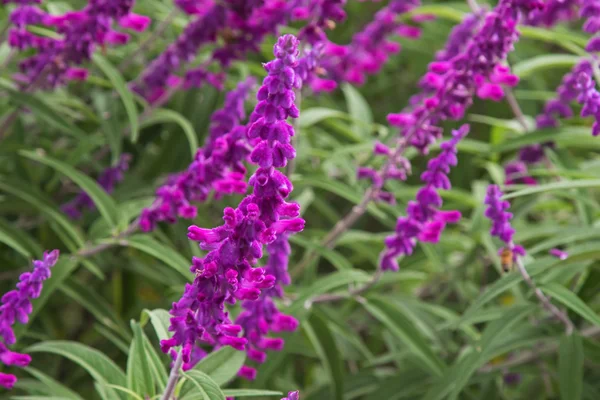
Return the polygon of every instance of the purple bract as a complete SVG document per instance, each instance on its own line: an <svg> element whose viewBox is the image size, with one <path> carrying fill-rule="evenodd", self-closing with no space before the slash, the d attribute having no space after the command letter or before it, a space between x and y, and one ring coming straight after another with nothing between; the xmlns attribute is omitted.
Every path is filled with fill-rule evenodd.
<svg viewBox="0 0 600 400"><path fill-rule="evenodd" d="M53 251L44 253L42 260L37 260L33 261L33 270L20 275L16 290L9 291L2 296L0 310L0 360L3 365L25 367L30 363L31 359L29 355L10 351L7 347L16 343L16 339L13 329L13 325L17 322L23 324L27 324L29 320L29 315L32 311L32 305L31 300L39 297L41 293L43 282L49 278L51 274L51 269L57 262L59 255L58 249ZM0 372L0 385L9 389L13 387L17 380L14 375L3 373Z"/></svg>

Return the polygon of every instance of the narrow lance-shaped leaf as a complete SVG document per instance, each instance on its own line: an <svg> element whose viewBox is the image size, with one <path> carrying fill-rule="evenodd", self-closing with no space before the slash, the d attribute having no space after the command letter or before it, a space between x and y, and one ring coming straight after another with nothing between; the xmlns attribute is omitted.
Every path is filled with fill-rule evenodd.
<svg viewBox="0 0 600 400"><path fill-rule="evenodd" d="M21 151L20 154L28 158L46 165L60 172L66 176L79 186L82 190L88 194L98 209L100 213L112 227L116 227L119 220L119 216L118 209L115 202L104 190L99 184L89 177L73 168L74 167L60 161L34 151Z"/></svg>

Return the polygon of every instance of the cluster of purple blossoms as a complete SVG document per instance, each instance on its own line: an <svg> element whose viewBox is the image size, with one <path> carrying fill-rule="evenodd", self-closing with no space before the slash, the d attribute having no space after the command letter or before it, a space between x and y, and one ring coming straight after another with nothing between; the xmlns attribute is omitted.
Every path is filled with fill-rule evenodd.
<svg viewBox="0 0 600 400"><path fill-rule="evenodd" d="M577 18L577 13L580 7L586 0L546 0L544 3L544 8L542 9L532 11L527 17L525 21L528 25L537 26L551 27L559 23L564 22L571 21Z"/></svg>
<svg viewBox="0 0 600 400"><path fill-rule="evenodd" d="M266 359L266 350L282 350L285 340L268 336L272 333L297 330L298 322L294 317L280 313L273 299L283 297L283 286L290 284L290 278L287 271L291 249L288 239L290 234L282 233L272 242L267 245L267 250L269 257L265 269L267 274L275 277L275 283L273 287L263 290L259 298L254 301L245 301L241 304L244 310L238 317L235 322L243 328L243 336L248 340L247 352L249 360L262 364ZM274 66L265 66L272 78L267 77L263 83L269 92L266 96L259 91L258 98L270 99L273 105L277 100L277 95L287 91L288 96L293 96L293 88L299 89L313 78L321 54L319 46L315 46L296 62L289 63L294 72L294 77L273 93L273 79L287 79L286 67L278 68L274 61ZM254 379L256 375L256 369L246 365L239 370L239 375L250 380ZM279 120L283 127L273 124L272 129L281 129L293 135L293 127L283 120ZM251 120L259 121L262 107L258 104ZM261 140L260 136L253 140Z"/></svg>
<svg viewBox="0 0 600 400"><path fill-rule="evenodd" d="M175 75L182 65L193 60L201 46L215 42L220 29L226 25L227 10L223 5L206 2L202 7L206 7L202 13L194 17L174 43L168 46L142 73L140 82L132 86L134 90L152 102L157 100L163 96L167 86L178 86L181 79ZM197 73L190 75L195 79L199 78ZM190 7L199 6L187 1Z"/></svg>
<svg viewBox="0 0 600 400"><path fill-rule="evenodd" d="M324 51L325 56L321 65L329 79L317 81L311 85L314 91L330 91L336 87L331 82L349 82L355 84L364 84L367 75L377 73L390 56L400 51L400 45L387 39L394 33L400 36L410 38L416 38L420 36L420 28L397 22L398 16L406 13L416 8L419 4L418 0L392 0L389 5L376 13L374 20L370 23L360 32L354 35L352 41L349 45L338 45L327 41Z"/></svg>
<svg viewBox="0 0 600 400"><path fill-rule="evenodd" d="M33 49L37 52L20 63L21 73L15 77L26 85L34 84L43 88L52 88L69 80L83 80L87 78L87 70L75 66L89 60L96 46L125 44L129 38L129 34L113 29L113 24L117 23L121 28L139 31L145 30L150 22L150 18L130 12L134 4L133 0L108 1L104 0L90 0L87 6L80 11L68 12L62 15L51 15L39 8L30 4L39 3L39 1L21 1L11 0L19 6L10 13L10 21L14 25L9 32L9 43L11 47L21 50ZM52 27L62 36L58 39L36 36L26 28L30 25L41 25Z"/></svg>
<svg viewBox="0 0 600 400"><path fill-rule="evenodd" d="M580 17L586 19L582 29L587 33L595 35L600 31L600 0L582 0L581 2ZM593 53L600 51L600 36L593 36L586 45L586 51Z"/></svg>
<svg viewBox="0 0 600 400"><path fill-rule="evenodd" d="M7 347L16 343L16 339L13 329L13 325L17 322L24 324L28 323L28 316L32 311L32 305L31 300L39 297L41 292L44 281L50 277L51 273L51 269L57 262L59 255L58 249L53 251L44 253L42 260L37 260L33 261L33 271L24 273L20 275L16 290L10 291L3 295L1 299L2 305L0 305L0 360L3 365L25 367L30 363L31 359L29 355L10 351ZM10 389L13 387L17 380L14 375L0 372L0 386Z"/></svg>
<svg viewBox="0 0 600 400"><path fill-rule="evenodd" d="M564 76L561 83L557 89L557 97L545 103L543 113L536 117L536 127L539 129L559 127L559 118L571 118L574 114L571 104L575 100L582 106L581 117L594 116L595 120L592 127L592 135L597 136L600 132L600 94L597 89L593 77L593 66L589 60L583 60L576 65L569 73ZM533 164L541 161L544 157L544 147L554 147L554 142L545 142L547 143L529 145L522 148L519 153L519 160L527 164Z"/></svg>
<svg viewBox="0 0 600 400"><path fill-rule="evenodd" d="M243 327L244 335L248 342L247 351L248 358L257 363L263 363L266 359L266 350L282 350L284 343L283 339L267 337L270 332L295 331L298 326L298 321L293 317L280 312L272 299L283 297L283 285L289 285L290 279L287 269L291 250L287 234L281 234L271 243L266 246L269 257L265 270L268 275L275 277L275 286L264 290L256 301L246 301L242 303L243 310L234 323ZM249 366L243 366L239 372L240 376L250 380L254 380L257 370Z"/></svg>
<svg viewBox="0 0 600 400"><path fill-rule="evenodd" d="M427 153L427 148L441 136L443 130L438 126L441 121L448 119L458 120L463 117L466 110L472 103L474 94L483 99L500 100L504 97L503 86L515 86L518 82L518 77L510 73L509 68L502 65L502 63L518 38L517 24L522 14L528 15L531 11L539 8L543 5L537 0L501 0L492 12L487 13L482 26L469 42L463 51L448 61L437 61L429 64L429 71L423 79L429 87L435 89L431 97L423 98L420 104L413 104L409 111L388 116L390 124L401 128L402 136L409 140L410 144L422 152Z"/></svg>
<svg viewBox="0 0 600 400"><path fill-rule="evenodd" d="M100 175L98 179L98 184L109 194L113 192L116 185L124 179L124 174L129 168L129 164L132 158L133 157L129 154L124 153L120 158L115 166L105 169ZM60 207L63 212L73 219L79 219L81 216L84 209L94 209L95 205L93 201L86 192L81 192L72 200Z"/></svg>
<svg viewBox="0 0 600 400"><path fill-rule="evenodd" d="M149 231L154 229L157 222L162 221L173 223L180 217L190 219L195 218L197 214L197 209L191 202L204 202L213 190L217 196L234 193L245 194L247 186L244 180L246 169L243 163L246 159L250 151L246 138L246 127L241 123L245 117L245 102L255 83L254 78L249 78L238 85L236 89L227 94L223 108L212 114L209 135L204 148L199 148L193 161L187 169L170 177L168 181L156 191L156 199L150 207L143 210L140 219L140 226L143 231Z"/></svg>
<svg viewBox="0 0 600 400"><path fill-rule="evenodd" d="M325 33L325 29L333 29L336 23L342 22L347 17L344 8L347 0L296 0L291 9L291 15L293 20L308 20L307 24L299 31L298 36L299 40L304 40L313 45L324 42L328 39Z"/></svg>
<svg viewBox="0 0 600 400"><path fill-rule="evenodd" d="M412 254L418 240L425 242L437 243L447 223L456 223L461 219L460 211L443 211L439 210L443 202L438 190L449 190L451 185L448 175L452 166L458 163L456 147L459 141L469 133L469 125L464 125L451 133L453 138L441 144L441 151L439 155L428 162L427 170L421 174L421 180L426 184L417 192L416 201L410 201L407 206L407 216L398 218L394 235L388 236L385 240L386 249L380 257L381 269L397 271L399 267L397 261L398 256Z"/></svg>
<svg viewBox="0 0 600 400"><path fill-rule="evenodd" d="M436 61L449 61L462 52L473 36L477 31L483 19L485 12L482 10L476 13L467 14L460 23L453 28L449 35L444 49L437 52L435 57Z"/></svg>
<svg viewBox="0 0 600 400"><path fill-rule="evenodd" d="M217 347L228 345L240 350L245 350L248 339L238 336L243 330L242 325L232 324L224 304L234 304L237 300L254 301L259 299L262 291L274 287L277 277L269 274L265 268L255 267L256 261L262 257L263 246L276 241L279 236L301 231L304 227L304 220L299 217L299 205L285 201L292 190L292 185L285 175L274 168L275 163L285 165L286 160L295 156L292 152L278 156L281 144L289 143L289 136L293 134L292 125L280 123L289 116L298 116L297 109L288 101L300 78L296 78L294 71L298 54L298 41L293 35L283 35L274 47L275 60L265 65L268 73L257 96L259 100L254 113L256 117L247 135L267 144L268 148L262 145L258 156L253 157L260 166L248 181L254 192L247 196L236 209L228 207L224 210L224 225L209 230L190 225L188 237L200 243L201 248L208 251L206 257L193 259L191 270L196 276L193 283L186 286L182 299L172 305L170 330L174 333L173 337L161 342L162 351L176 355L173 347L180 346L185 369L192 367L204 353L199 347L202 343ZM261 344L268 349L270 342L265 338Z"/></svg>
<svg viewBox="0 0 600 400"><path fill-rule="evenodd" d="M207 82L219 88L222 84L222 74L216 74L209 71L209 65L214 61L218 62L221 69L230 65L232 61L243 58L248 52L257 52L266 35L276 33L277 29L294 15L315 21L319 25L322 11L327 18L337 18L343 14L341 7L344 2L328 0L308 2L306 10L300 2L288 2L284 0L275 0L248 2L237 0L227 0L216 2L208 0L197 2L187 0L177 2L178 6L194 17L177 40L164 51L141 75L141 81L133 85L134 90L143 95L151 102L155 102L165 94L167 87L179 86L183 82L183 88L198 87ZM184 79L175 75L183 65L195 59L200 48L209 43L217 44L208 61L199 66L186 71Z"/></svg>
<svg viewBox="0 0 600 400"><path fill-rule="evenodd" d="M510 224L513 214L507 211L510 207L510 203L502 198L503 194L500 188L496 185L490 185L487 190L486 196L484 202L488 206L485 212L485 216L492 221L492 226L490 231L491 235L497 237L505 243L505 249L512 251L513 257L516 261L516 257L526 255L523 246L513 244L513 238L515 231Z"/></svg>

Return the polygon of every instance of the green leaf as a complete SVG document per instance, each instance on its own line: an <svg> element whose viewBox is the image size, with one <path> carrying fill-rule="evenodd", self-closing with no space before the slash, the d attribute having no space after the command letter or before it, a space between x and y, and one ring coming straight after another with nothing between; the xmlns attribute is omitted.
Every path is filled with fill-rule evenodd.
<svg viewBox="0 0 600 400"><path fill-rule="evenodd" d="M308 128L320 122L321 121L333 118L340 118L347 119L348 115L338 110L328 108L318 107L311 108L302 110L298 119L298 126L301 128Z"/></svg>
<svg viewBox="0 0 600 400"><path fill-rule="evenodd" d="M311 177L305 176L294 179L294 184L295 188L307 187L317 187L319 188L335 194L355 204L359 204L362 199L363 193L357 189L338 181L312 176ZM371 202L367 209L369 213L378 218L383 219L388 218L387 215L378 208Z"/></svg>
<svg viewBox="0 0 600 400"><path fill-rule="evenodd" d="M168 329L170 325L170 316L169 312L163 309L156 309L152 310L144 309L142 312L140 324L141 324L143 328L146 324L149 317L158 338L160 342L160 340L168 339L170 336Z"/></svg>
<svg viewBox="0 0 600 400"><path fill-rule="evenodd" d="M7 192L30 204L39 210L50 220L54 222L62 228L68 234L70 238L77 246L82 247L84 244L84 238L80 231L68 220L64 214L57 209L46 195L30 185L26 185L19 181L5 178L0 178L0 190Z"/></svg>
<svg viewBox="0 0 600 400"><path fill-rule="evenodd" d="M305 307L310 306L310 299L321 294L326 293L336 288L345 286L351 283L365 283L371 279L370 275L360 270L353 269L346 271L340 271L333 273L321 278L308 287L300 291L297 297L291 305L287 307L286 312L292 315L296 315Z"/></svg>
<svg viewBox="0 0 600 400"><path fill-rule="evenodd" d="M64 398L76 400L83 400L83 398L66 386L47 375L40 371L31 367L28 367L24 369L30 374L36 378L46 386L52 394Z"/></svg>
<svg viewBox="0 0 600 400"><path fill-rule="evenodd" d="M29 255L26 257L30 258L34 257L38 257L42 255L44 250L37 241L26 232L21 229L17 228L14 223L11 223L4 219L0 217L0 231L4 232L8 236L13 240L17 242Z"/></svg>
<svg viewBox="0 0 600 400"><path fill-rule="evenodd" d="M72 279L60 286L60 290L87 310L101 323L112 329L126 339L130 339L130 335L127 331L126 327L116 314L114 310L108 302L101 296L97 293L89 290L89 288L80 283L76 279Z"/></svg>
<svg viewBox="0 0 600 400"><path fill-rule="evenodd" d="M114 389L120 392L121 393L127 394L131 396L136 400L144 400L144 399L133 391L127 388L123 387L119 385L107 384L102 385L106 388L109 388Z"/></svg>
<svg viewBox="0 0 600 400"><path fill-rule="evenodd" d="M71 166L67 164L43 154L33 151L20 151L19 153L23 156L46 165L60 172L66 176L79 186L82 190L88 194L98 209L100 213L113 228L116 227L119 220L118 210L115 202L104 190L98 183L81 172L77 171Z"/></svg>
<svg viewBox="0 0 600 400"><path fill-rule="evenodd" d="M86 370L91 375L93 379L104 385L109 383L124 386L126 385L126 377L124 373L113 361L100 351L79 343L68 341L46 341L31 346L24 351L28 353L43 352L56 354L64 357L76 363ZM125 400L128 398L122 394L118 396Z"/></svg>
<svg viewBox="0 0 600 400"><path fill-rule="evenodd" d="M509 289L515 286L520 282L522 282L522 277L515 271L505 275L491 285L480 295L475 299L464 313L457 324L457 326L463 324L477 312L482 307ZM549 257L545 258L530 264L526 266L530 276L534 277L539 274L556 265L560 264L560 261Z"/></svg>
<svg viewBox="0 0 600 400"><path fill-rule="evenodd" d="M200 392L203 396L204 400L225 400L225 396L217 383L209 376L203 372L194 369L187 372L182 372L182 375L189 379L192 383Z"/></svg>
<svg viewBox="0 0 600 400"><path fill-rule="evenodd" d="M150 368L150 361L145 344L146 338L141 328L140 324L132 320L131 326L134 336L130 348L127 365L127 387L144 398L154 396L155 392L155 388L153 382L153 377Z"/></svg>
<svg viewBox="0 0 600 400"><path fill-rule="evenodd" d="M558 369L560 394L562 400L580 400L582 396L584 377L584 356L582 340L579 334L575 333L570 335L561 337L559 348L559 364Z"/></svg>
<svg viewBox="0 0 600 400"><path fill-rule="evenodd" d="M2 229L2 226L0 226L0 241L8 246L22 255L26 258L31 258L32 254L27 250L26 246L24 246L14 237L12 237L10 233Z"/></svg>
<svg viewBox="0 0 600 400"><path fill-rule="evenodd" d="M166 246L147 235L135 235L125 239L116 241L116 243L122 246L135 248L158 259L182 274L187 280L191 280L193 277L189 269L190 261L185 258L181 254L170 247Z"/></svg>
<svg viewBox="0 0 600 400"><path fill-rule="evenodd" d="M600 326L600 317L583 301L575 294L563 286L556 283L549 283L541 287L543 291L554 299L560 302L570 309L575 312L594 325Z"/></svg>
<svg viewBox="0 0 600 400"><path fill-rule="evenodd" d="M133 95L119 71L108 61L97 52L92 55L92 60L97 67L106 75L119 95L123 103L129 120L131 132L131 138L132 142L136 143L139 133L138 114Z"/></svg>
<svg viewBox="0 0 600 400"><path fill-rule="evenodd" d="M360 92L354 87L348 84L342 84L341 87L345 97L349 113L353 119L354 119L363 123L354 123L352 126L352 130L360 133L361 138L368 138L371 132L370 128L373 123L373 116L369 105Z"/></svg>
<svg viewBox="0 0 600 400"><path fill-rule="evenodd" d="M570 68L582 60L582 57L564 54L545 54L529 58L516 64L512 65L511 69L512 73L516 74L521 78L527 77L542 70L560 67Z"/></svg>
<svg viewBox="0 0 600 400"><path fill-rule="evenodd" d="M343 256L339 253L333 250L327 248L317 243L312 242L308 240L301 236L290 236L290 240L293 244L297 244L307 249L314 251L331 263L336 269L341 270L352 270L352 264Z"/></svg>
<svg viewBox="0 0 600 400"><path fill-rule="evenodd" d="M25 93L16 89L4 80L0 79L0 87L8 92L11 100L15 102L19 105L27 108L41 120L55 129L63 133L68 134L80 139L88 136L88 134L73 124L65 118L55 109L48 103L39 97L41 96Z"/></svg>
<svg viewBox="0 0 600 400"><path fill-rule="evenodd" d="M325 320L317 312L313 312L308 321L303 321L302 327L312 345L322 362L330 377L333 390L333 398L337 400L343 400L343 384L344 370L342 360L334 338Z"/></svg>
<svg viewBox="0 0 600 400"><path fill-rule="evenodd" d="M150 116L142 120L141 125L142 128L159 123L175 123L179 125L185 134L189 144L192 159L194 158L198 147L197 136L193 126L186 118L179 113L172 110L159 108L152 111Z"/></svg>
<svg viewBox="0 0 600 400"><path fill-rule="evenodd" d="M116 102L112 101L111 94L106 94L102 93L92 97L96 109L100 119L101 128L107 139L109 146L111 149L111 161L112 165L117 163L122 152L123 140L123 133L119 122L117 104Z"/></svg>
<svg viewBox="0 0 600 400"><path fill-rule="evenodd" d="M157 387L161 390L166 386L168 378L167 373L159 355L156 351L154 345L150 342L148 338L144 336L144 345L145 351L148 357L149 362L149 366L152 374L153 380L156 384Z"/></svg>
<svg viewBox="0 0 600 400"><path fill-rule="evenodd" d="M222 391L226 397L247 397L270 396L283 396L283 392L267 390L247 389L226 389Z"/></svg>
<svg viewBox="0 0 600 400"><path fill-rule="evenodd" d="M425 341L421 334L415 327L411 321L402 313L400 309L383 298L377 297L371 297L362 303L366 310L389 329L396 337L408 347L410 351L414 354L421 360L431 373L438 376L442 376L445 366L443 362L432 350L430 344Z"/></svg>
<svg viewBox="0 0 600 400"><path fill-rule="evenodd" d="M533 186L507 194L502 199L510 199L524 196L534 194L581 188L594 188L600 186L600 179L592 179L590 180L582 180L570 181L566 180Z"/></svg>
<svg viewBox="0 0 600 400"><path fill-rule="evenodd" d="M246 356L244 352L241 352L230 347L224 347L216 351L211 353L200 361L193 370L205 373L210 375L211 379L215 381L219 385L224 385L236 377L237 373L244 364Z"/></svg>

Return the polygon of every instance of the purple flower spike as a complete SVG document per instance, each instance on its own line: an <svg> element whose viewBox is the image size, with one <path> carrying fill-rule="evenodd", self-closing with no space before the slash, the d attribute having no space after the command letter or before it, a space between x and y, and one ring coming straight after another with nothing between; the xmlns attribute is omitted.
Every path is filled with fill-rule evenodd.
<svg viewBox="0 0 600 400"><path fill-rule="evenodd" d="M415 96L411 99L411 106L401 114L404 118L396 123L389 121L400 128L401 135L414 147L426 154L430 145L434 143L441 136L442 130L440 123L445 120L458 120L462 118L476 95L481 98L497 101L504 96L503 86L515 86L518 82L518 77L511 73L509 69L502 64L518 39L517 25L521 16L541 7L541 2L537 0L501 0L493 11L487 13L481 27L466 44L462 51L447 61L435 61L429 65L429 71L421 83L426 89L423 94Z"/></svg>
<svg viewBox="0 0 600 400"><path fill-rule="evenodd" d="M260 362L264 360L264 349L280 350L284 344L282 339L265 337L268 330L294 330L297 325L297 320L279 313L269 296L281 296L281 288L274 285L290 282L287 273L287 258L289 254L288 235L304 230L304 220L299 218L300 206L286 201L293 188L287 177L273 167L273 163L267 167L259 167L248 181L254 192L242 200L236 209L228 207L224 210L224 225L211 229L189 226L188 236L191 240L199 242L201 249L209 252L202 258L194 258L190 269L196 276L193 283L187 285L181 299L172 306L170 331L174 332L173 338L161 341L162 350L176 356L175 346L181 346L184 369L192 368L205 353L198 349L200 344L207 344L215 347L230 346L240 350L247 350L250 358ZM253 111L254 121L263 120L262 128L268 130L273 126L280 127L287 116L297 116L297 110L294 104L275 100L293 87L300 87L302 77L296 77L297 39L291 35L283 35L274 47L275 60L265 66L269 74L262 85L268 91ZM225 304L234 304L239 300L243 301L245 310L235 323L231 323ZM262 137L258 142L265 150L274 152L283 140L266 140ZM255 267L257 261L262 258L264 245L269 245L271 256L266 268ZM245 365L238 373L251 380L257 371ZM290 136L294 133L292 126L288 124Z"/></svg>
<svg viewBox="0 0 600 400"><path fill-rule="evenodd" d="M299 86L294 69L297 65L298 47L298 40L292 35L285 35L280 38L274 48L275 60L268 63L264 66L268 74L257 94L258 104L251 118L253 122L248 131L248 138L258 141L250 157L252 161L263 168L276 167L284 167L290 159L295 158L295 151L290 142L294 132L292 126L285 120L289 117L297 118L299 113L294 103L295 99L294 88Z"/></svg>
<svg viewBox="0 0 600 400"><path fill-rule="evenodd" d="M452 167L457 165L456 149L457 143L469 133L469 125L464 125L452 133L452 138L441 145L441 151L438 156L430 160L426 171L421 176L421 180L426 184L417 192L416 201L409 201L407 208L407 216L398 218L395 233L385 239L386 248L380 258L380 262L382 270L398 270L399 267L396 260L399 256L412 254L418 240L426 242L437 243L447 223L456 223L461 219L460 211L443 211L439 210L443 203L442 199L438 192L439 189L448 190L452 187L447 175Z"/></svg>
<svg viewBox="0 0 600 400"><path fill-rule="evenodd" d="M508 201L501 199L503 194L500 188L496 185L489 185L484 202L488 207L485 212L485 216L492 221L492 226L490 232L492 236L496 236L506 244L505 248L511 250L514 258L526 255L523 246L513 244L513 236L515 231L512 227L510 222L512 218L513 214L508 211L510 204Z"/></svg>
<svg viewBox="0 0 600 400"><path fill-rule="evenodd" d="M30 362L32 358L28 355L10 351L8 347L16 342L16 338L13 330L13 325L17 322L24 324L28 323L29 319L28 315L32 312L32 305L31 300L40 296L44 281L50 277L51 273L51 269L57 262L59 255L58 249L53 251L44 253L42 260L37 260L33 261L33 271L22 273L19 278L20 282L16 285L17 289L8 292L2 296L0 310L0 360L4 365L11 366L26 367ZM13 387L17 380L15 376L10 374L0 373L0 386L10 389Z"/></svg>
<svg viewBox="0 0 600 400"><path fill-rule="evenodd" d="M9 45L20 50L35 49L35 54L20 62L21 73L14 76L18 81L27 86L35 84L42 88L52 88L62 84L69 80L81 80L87 78L87 73L73 71L73 65L79 65L90 60L93 53L98 46L125 44L129 38L129 34L112 29L114 25L139 32L145 30L151 21L148 17L130 13L135 1L127 0L106 1L102 0L90 0L85 8L60 15L51 15L29 4L39 3L39 1L15 1L20 5L10 15L11 22L14 26L9 30ZM35 35L28 30L26 26L39 24L54 28L61 38L42 37Z"/></svg>
<svg viewBox="0 0 600 400"><path fill-rule="evenodd" d="M116 166L108 168L102 172L98 179L98 184L109 194L113 192L116 185L124 179L124 174L129 168L129 164L131 160L132 156L126 153L121 155L121 156ZM84 209L94 209L95 205L87 193L83 192L79 194L72 200L61 207L64 213L73 219L79 219L81 216Z"/></svg>
<svg viewBox="0 0 600 400"><path fill-rule="evenodd" d="M392 34L413 39L420 36L420 28L402 24L397 22L398 16L407 13L419 5L419 0L392 0L388 6L376 13L373 21L366 25L364 29L354 35L350 44L345 46L327 42L324 51L326 56L323 60L321 66L326 71L328 78L324 86L321 81L311 86L315 91L325 91L333 89L331 83L340 82L348 82L359 85L365 82L367 76L378 72L390 56L400 51L400 45L388 39Z"/></svg>

